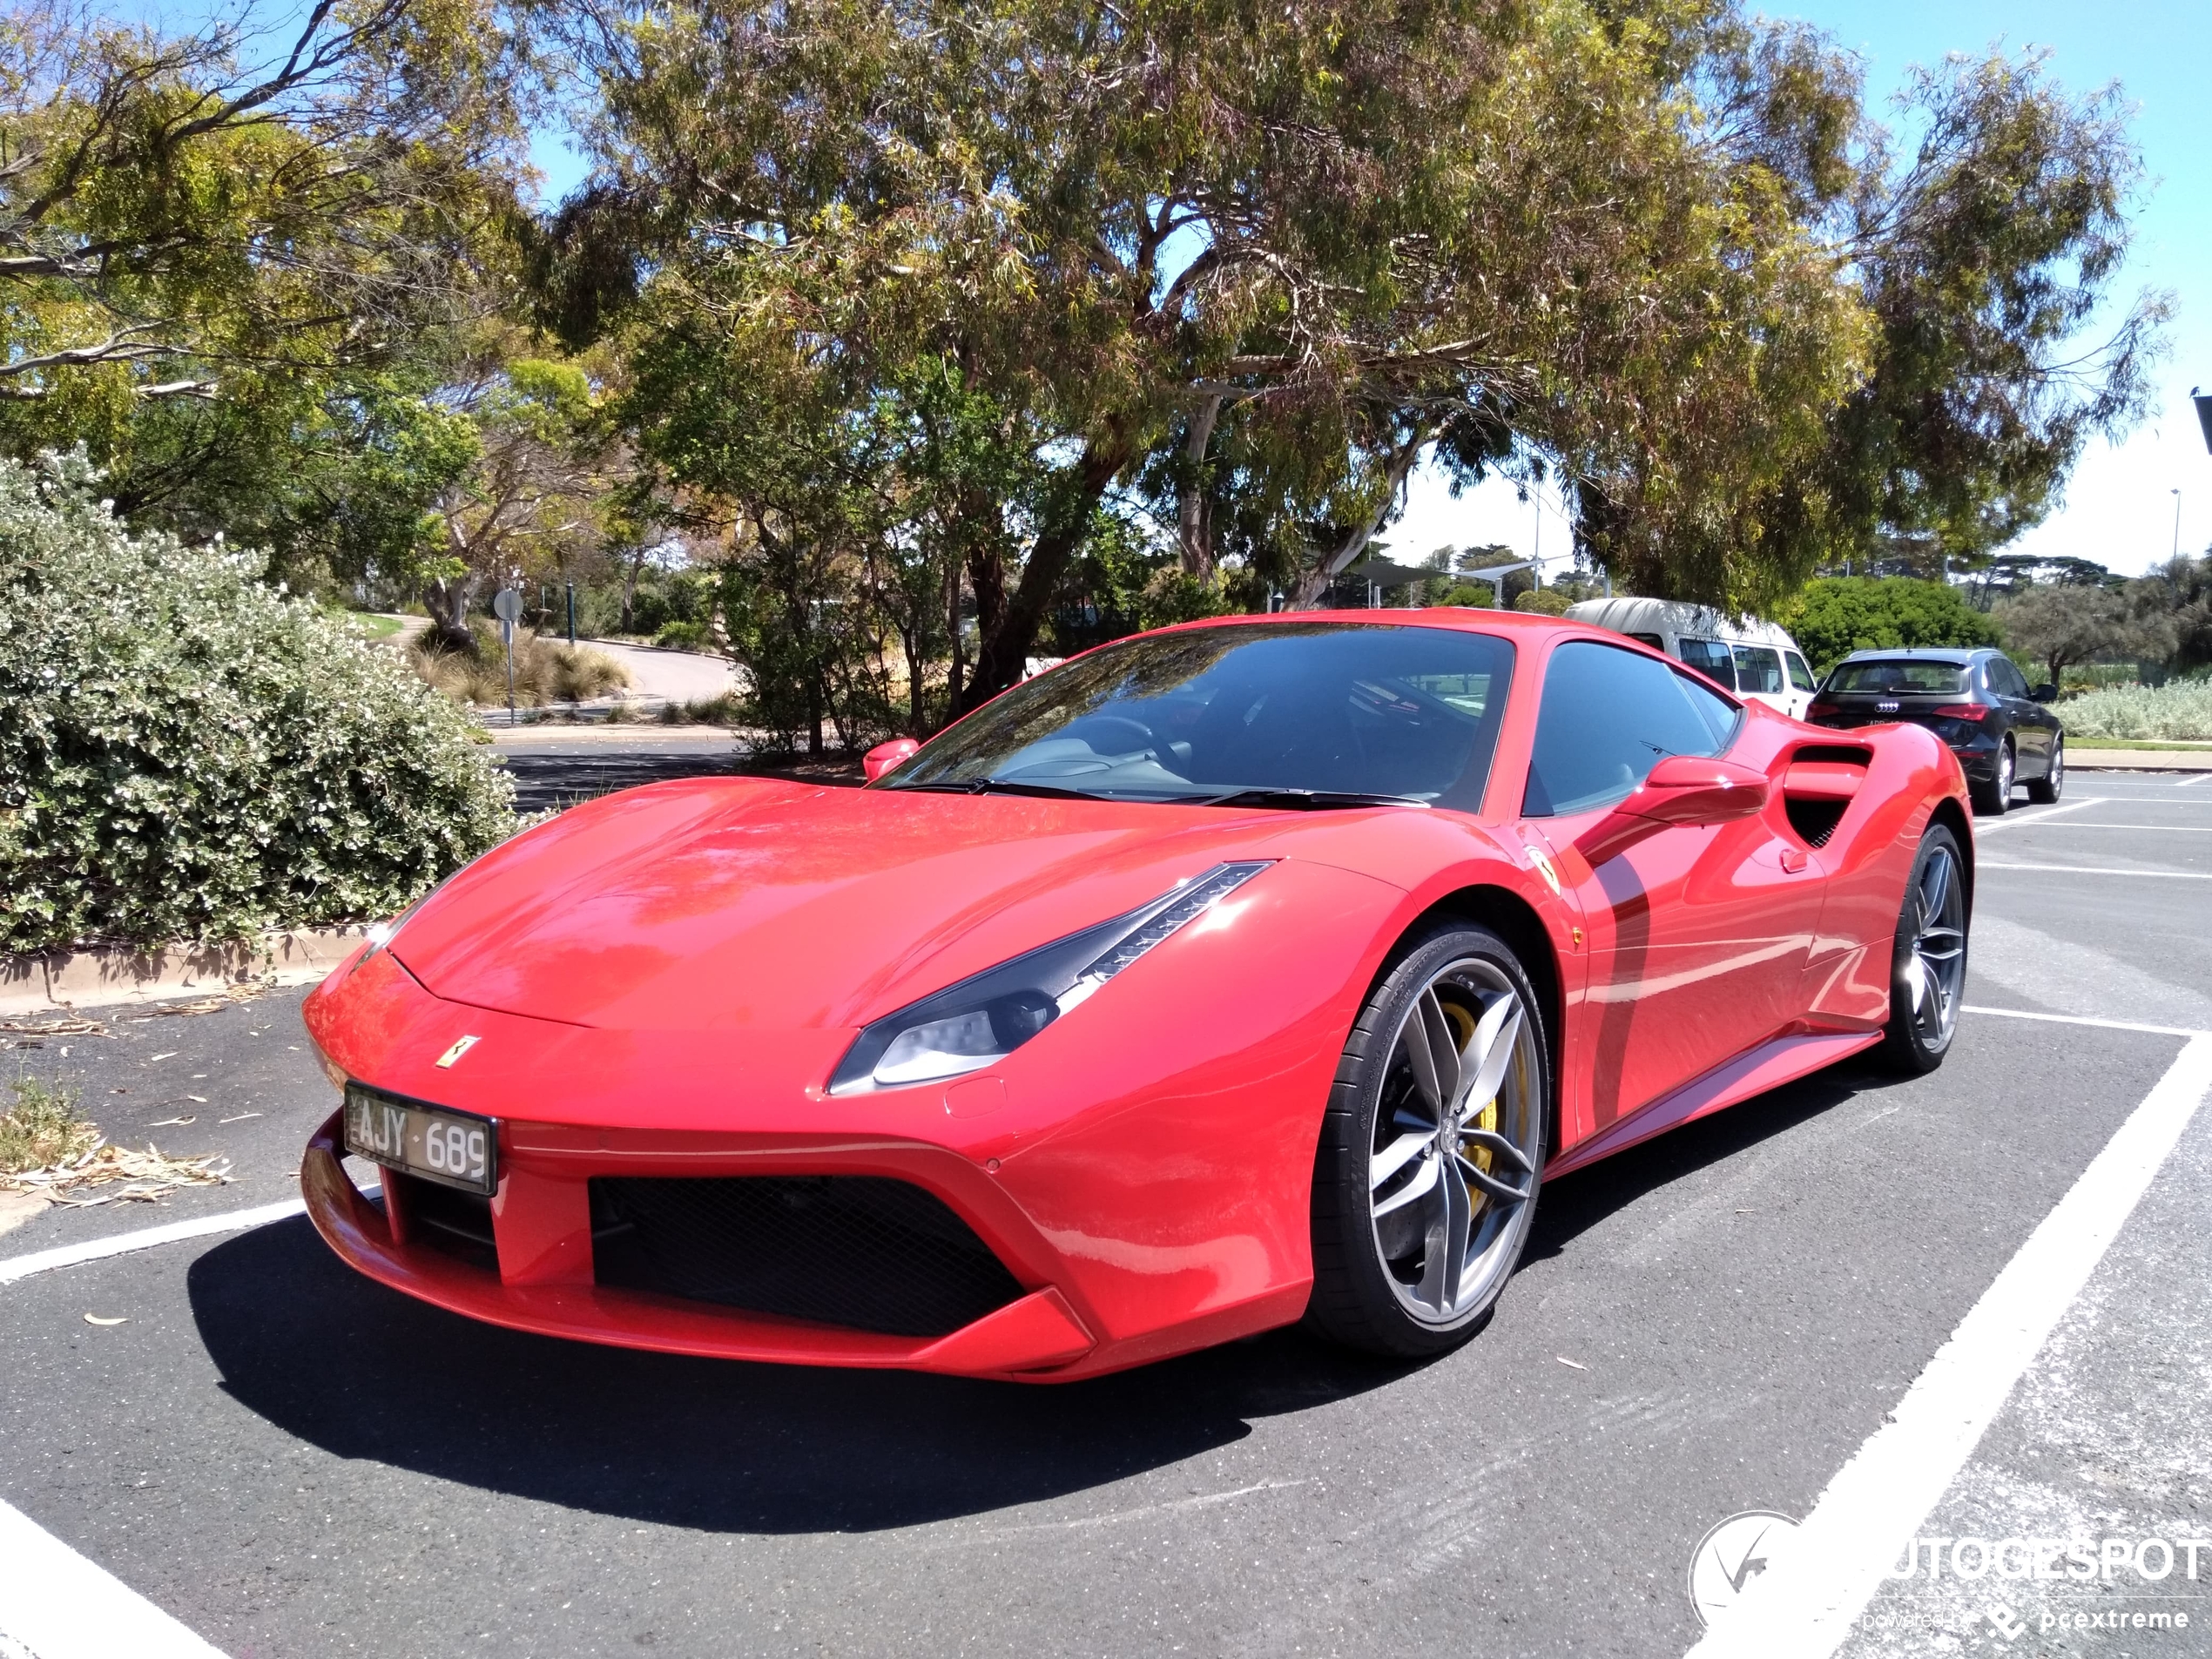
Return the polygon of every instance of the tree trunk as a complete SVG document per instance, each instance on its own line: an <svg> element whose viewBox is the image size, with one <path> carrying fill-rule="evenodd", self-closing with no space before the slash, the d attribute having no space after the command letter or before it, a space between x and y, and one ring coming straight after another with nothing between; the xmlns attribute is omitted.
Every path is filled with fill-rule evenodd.
<svg viewBox="0 0 2212 1659"><path fill-rule="evenodd" d="M1423 448L1434 435L1433 428L1422 427L1393 456L1387 473L1389 487L1381 507L1313 569L1302 577L1287 610L1312 610L1335 578L1359 557L1387 519L1407 476Z"/></svg>
<svg viewBox="0 0 2212 1659"><path fill-rule="evenodd" d="M1211 534L1211 502L1204 475L1204 457L1224 398L1221 394L1209 395L1191 418L1184 449L1184 474L1179 482L1178 542L1183 570L1203 582L1211 582L1214 571L1214 557Z"/></svg>
<svg viewBox="0 0 2212 1659"><path fill-rule="evenodd" d="M1090 439L1056 513L1037 537L998 628L984 631L973 675L955 711L965 714L1022 678L1031 645L1072 559L1088 536L1090 519L1109 485L1131 458L1125 442L1117 437Z"/></svg>
<svg viewBox="0 0 2212 1659"><path fill-rule="evenodd" d="M439 644L452 651L474 651L474 639L468 627L467 617L482 580L479 573L468 570L456 579L436 579L427 585L423 594L424 605L432 620L432 630Z"/></svg>
<svg viewBox="0 0 2212 1659"><path fill-rule="evenodd" d="M918 621L913 626L902 626L900 631L907 662L909 685L909 712L908 734L919 740L927 737L925 710L924 665L922 660L922 641L926 633Z"/></svg>

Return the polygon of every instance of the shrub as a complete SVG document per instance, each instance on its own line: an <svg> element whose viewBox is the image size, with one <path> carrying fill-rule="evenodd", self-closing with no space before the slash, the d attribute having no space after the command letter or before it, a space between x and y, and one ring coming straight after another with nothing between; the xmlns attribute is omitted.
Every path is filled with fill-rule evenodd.
<svg viewBox="0 0 2212 1659"><path fill-rule="evenodd" d="M1775 617L1801 646L1816 671L1822 673L1854 650L1921 647L1973 647L1999 644L1998 631L1988 617L1972 609L1955 590L1942 583L1900 577L1826 577L1811 581Z"/></svg>
<svg viewBox="0 0 2212 1659"><path fill-rule="evenodd" d="M2070 698L2057 706L2069 738L2148 740L2212 740L2212 681L2175 681L2158 688L2137 685L2107 687Z"/></svg>
<svg viewBox="0 0 2212 1659"><path fill-rule="evenodd" d="M691 651L705 651L711 649L710 632L706 624L696 622L671 621L660 628L653 637L652 644L660 648Z"/></svg>
<svg viewBox="0 0 2212 1659"><path fill-rule="evenodd" d="M31 468L0 461L0 951L30 951L98 939L139 943L245 937L267 927L333 923L388 914L512 829L511 788L478 751L465 716L421 686L388 651L368 647L313 605L260 585L260 556L185 546L165 534L132 535L90 491L97 476L79 456Z"/></svg>
<svg viewBox="0 0 2212 1659"><path fill-rule="evenodd" d="M556 701L571 702L604 696L630 684L629 671L612 658L586 647L572 647L518 627L514 644L514 698L519 705L536 706ZM475 649L463 652L445 648L434 633L427 631L409 644L408 658L419 677L459 703L504 705L509 695L506 650L495 624L478 620L470 624Z"/></svg>

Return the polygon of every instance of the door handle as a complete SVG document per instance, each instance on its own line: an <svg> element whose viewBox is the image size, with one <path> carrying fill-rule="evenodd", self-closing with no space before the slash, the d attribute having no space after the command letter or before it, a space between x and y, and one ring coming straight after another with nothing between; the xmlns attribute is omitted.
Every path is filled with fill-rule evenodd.
<svg viewBox="0 0 2212 1659"><path fill-rule="evenodd" d="M1780 852L1780 865L1785 873L1800 873L1809 867L1809 855L1797 849L1786 847Z"/></svg>

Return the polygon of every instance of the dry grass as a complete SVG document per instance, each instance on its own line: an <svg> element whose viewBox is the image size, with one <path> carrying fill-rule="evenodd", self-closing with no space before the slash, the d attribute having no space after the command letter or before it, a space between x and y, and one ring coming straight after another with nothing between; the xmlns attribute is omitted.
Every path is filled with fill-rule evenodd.
<svg viewBox="0 0 2212 1659"><path fill-rule="evenodd" d="M66 1085L51 1086L36 1077L20 1074L13 1084L15 1104L0 1117L0 1182L71 1162L96 1148L100 1139L97 1127L78 1116L76 1091Z"/></svg>
<svg viewBox="0 0 2212 1659"><path fill-rule="evenodd" d="M535 707L555 702L571 702L606 696L631 684L628 670L606 654L583 647L573 647L518 628L514 644L514 697L517 705ZM503 706L508 698L506 652L495 631L479 629L474 653L449 650L431 633L421 634L408 649L408 660L425 681L461 703Z"/></svg>
<svg viewBox="0 0 2212 1659"><path fill-rule="evenodd" d="M166 1192L185 1185L222 1184L231 1180L227 1161L218 1157L177 1158L162 1154L150 1143L142 1152L107 1143L95 1125L78 1116L77 1093L71 1086L20 1074L13 1082L14 1105L0 1117L0 1192L30 1194L59 1204L81 1206L119 1201L153 1202Z"/></svg>

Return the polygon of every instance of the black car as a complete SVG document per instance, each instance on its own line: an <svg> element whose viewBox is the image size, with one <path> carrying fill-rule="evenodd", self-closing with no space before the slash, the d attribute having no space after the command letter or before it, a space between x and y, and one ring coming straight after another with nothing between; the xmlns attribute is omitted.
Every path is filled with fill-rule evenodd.
<svg viewBox="0 0 2212 1659"><path fill-rule="evenodd" d="M2006 811L2015 782L2024 782L2032 800L2047 804L2060 799L2064 770L2063 725L2048 706L2056 692L2049 684L2030 689L2016 664L1998 651L1916 649L1855 651L1831 670L1804 718L1812 724L1841 729L1893 721L1919 724L1938 734L1957 756L1966 775L1978 815L1996 815Z"/></svg>

